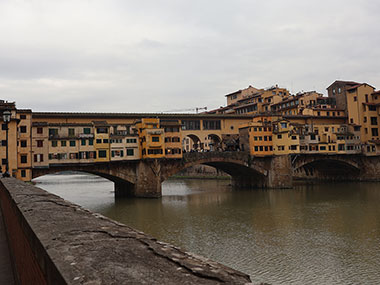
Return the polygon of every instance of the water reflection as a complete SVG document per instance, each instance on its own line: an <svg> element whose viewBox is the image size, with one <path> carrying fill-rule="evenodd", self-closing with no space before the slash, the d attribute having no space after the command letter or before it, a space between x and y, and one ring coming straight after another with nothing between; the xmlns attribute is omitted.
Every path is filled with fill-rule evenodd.
<svg viewBox="0 0 380 285"><path fill-rule="evenodd" d="M161 240L169 242L193 252L206 256L249 274L254 282L267 282L275 284L344 284L349 283L377 284L380 277L380 209L380 184L375 183L319 185L299 185L290 190L240 191L231 187L229 181L217 180L174 180L165 182L163 186L163 197L159 199L131 199L113 200L113 184L102 179L86 175L47 176L36 179L39 186L83 206L143 231Z"/></svg>

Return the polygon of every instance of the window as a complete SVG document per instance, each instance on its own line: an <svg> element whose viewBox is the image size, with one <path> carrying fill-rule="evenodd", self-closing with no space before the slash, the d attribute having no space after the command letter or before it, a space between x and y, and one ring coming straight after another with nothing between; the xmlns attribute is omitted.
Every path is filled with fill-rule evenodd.
<svg viewBox="0 0 380 285"><path fill-rule="evenodd" d="M338 90L339 95L342 91L340 86L338 89Z"/></svg>
<svg viewBox="0 0 380 285"><path fill-rule="evenodd" d="M353 118L350 118L350 123L353 124Z"/></svg>
<svg viewBox="0 0 380 285"><path fill-rule="evenodd" d="M37 140L37 147L43 147L43 140Z"/></svg>
<svg viewBox="0 0 380 285"><path fill-rule="evenodd" d="M159 142L159 137L157 136L152 136L152 142Z"/></svg>
<svg viewBox="0 0 380 285"><path fill-rule="evenodd" d="M367 117L365 115L364 119L364 123L368 122L367 121Z"/></svg>
<svg viewBox="0 0 380 285"><path fill-rule="evenodd" d="M290 150L297 150L297 145L292 145L288 148L290 148Z"/></svg>
<svg viewBox="0 0 380 285"><path fill-rule="evenodd" d="M296 140L297 138L297 136L292 136L292 138L291 136L292 140Z"/></svg>
<svg viewBox="0 0 380 285"><path fill-rule="evenodd" d="M377 117L371 117L371 125L377 125L378 124Z"/></svg>
<svg viewBox="0 0 380 285"><path fill-rule="evenodd" d="M134 156L134 149L127 149L127 156Z"/></svg>
<svg viewBox="0 0 380 285"><path fill-rule="evenodd" d="M72 140L69 142L70 147L75 147L76 145L76 141Z"/></svg>
<svg viewBox="0 0 380 285"><path fill-rule="evenodd" d="M22 163L24 164L27 163L27 155L22 155L20 156L21 162Z"/></svg>
<svg viewBox="0 0 380 285"><path fill-rule="evenodd" d="M66 141L61 141L61 147L66 147L67 143Z"/></svg>
<svg viewBox="0 0 380 285"><path fill-rule="evenodd" d="M102 140L100 139L96 139L96 143L99 144L103 143L102 142Z"/></svg>
<svg viewBox="0 0 380 285"><path fill-rule="evenodd" d="M5 165L7 164L7 159L2 159L2 164Z"/></svg>
<svg viewBox="0 0 380 285"><path fill-rule="evenodd" d="M43 132L43 128L42 127L38 127L37 130L37 134L42 134Z"/></svg>
<svg viewBox="0 0 380 285"><path fill-rule="evenodd" d="M107 139L103 139L103 143L108 143L110 141Z"/></svg>
<svg viewBox="0 0 380 285"><path fill-rule="evenodd" d="M21 177L26 177L26 170L21 170Z"/></svg>
<svg viewBox="0 0 380 285"><path fill-rule="evenodd" d="M2 124L2 130L7 130L7 124Z"/></svg>
<svg viewBox="0 0 380 285"><path fill-rule="evenodd" d="M86 140L85 139L81 139L81 145L84 146L86 145Z"/></svg>
<svg viewBox="0 0 380 285"><path fill-rule="evenodd" d="M317 114L319 117L321 115L320 111L318 111Z"/></svg>
<svg viewBox="0 0 380 285"><path fill-rule="evenodd" d="M101 158L106 158L107 156L107 151L105 150L99 150L98 153L98 157Z"/></svg>
<svg viewBox="0 0 380 285"><path fill-rule="evenodd" d="M282 135L280 134L278 134L277 137L278 139L282 139Z"/></svg>
<svg viewBox="0 0 380 285"><path fill-rule="evenodd" d="M58 142L54 140L54 141L51 142L52 147L57 147Z"/></svg>
<svg viewBox="0 0 380 285"><path fill-rule="evenodd" d="M26 119L26 115L20 115L20 119Z"/></svg>
<svg viewBox="0 0 380 285"><path fill-rule="evenodd" d="M203 129L206 130L217 130L221 129L221 127L220 120L203 120Z"/></svg>
<svg viewBox="0 0 380 285"><path fill-rule="evenodd" d="M91 128L84 128L83 130L84 134L90 134L91 132Z"/></svg>
<svg viewBox="0 0 380 285"><path fill-rule="evenodd" d="M320 150L326 150L326 146L320 146Z"/></svg>
<svg viewBox="0 0 380 285"><path fill-rule="evenodd" d="M89 144L90 146L93 145L93 139L89 139Z"/></svg>
<svg viewBox="0 0 380 285"><path fill-rule="evenodd" d="M256 153L258 150L258 146L255 146L254 149Z"/></svg>
<svg viewBox="0 0 380 285"><path fill-rule="evenodd" d="M369 111L376 111L376 106L370 105L368 107Z"/></svg>
<svg viewBox="0 0 380 285"><path fill-rule="evenodd" d="M353 99L355 103L357 100L357 96L354 96Z"/></svg>
<svg viewBox="0 0 380 285"><path fill-rule="evenodd" d="M372 136L378 136L378 129L376 128L372 128L371 130Z"/></svg>
<svg viewBox="0 0 380 285"><path fill-rule="evenodd" d="M200 130L200 120L184 120L183 122L182 120L183 126L182 128L185 130Z"/></svg>
<svg viewBox="0 0 380 285"><path fill-rule="evenodd" d="M49 137L56 136L58 135L58 129L54 128L49 128Z"/></svg>
<svg viewBox="0 0 380 285"><path fill-rule="evenodd" d="M155 155L159 154L163 154L163 150L161 149L148 149L148 154L152 154Z"/></svg>
<svg viewBox="0 0 380 285"><path fill-rule="evenodd" d="M126 143L135 143L138 141L135 139L126 139Z"/></svg>
<svg viewBox="0 0 380 285"><path fill-rule="evenodd" d="M108 128L106 127L99 127L96 129L97 133L101 134L104 133L106 133L104 134L108 133Z"/></svg>
<svg viewBox="0 0 380 285"><path fill-rule="evenodd" d="M21 140L20 145L21 143L21 147L27 147L27 141L25 140Z"/></svg>
<svg viewBox="0 0 380 285"><path fill-rule="evenodd" d="M43 154L34 154L34 162L43 162Z"/></svg>
<svg viewBox="0 0 380 285"><path fill-rule="evenodd" d="M25 126L20 126L20 133L26 133L27 131L27 127Z"/></svg>
<svg viewBox="0 0 380 285"><path fill-rule="evenodd" d="M70 128L69 127L68 132L69 137L71 137L75 136L75 129L74 128Z"/></svg>

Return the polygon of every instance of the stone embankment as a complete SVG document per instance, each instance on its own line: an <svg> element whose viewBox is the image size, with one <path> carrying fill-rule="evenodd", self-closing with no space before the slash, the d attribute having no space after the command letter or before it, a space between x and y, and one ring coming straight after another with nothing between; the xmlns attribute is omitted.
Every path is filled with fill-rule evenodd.
<svg viewBox="0 0 380 285"><path fill-rule="evenodd" d="M3 178L0 182L0 196L1 206L8 235L9 245L18 281L22 284L200 284L216 284L220 283L235 284L246 284L250 282L249 276L220 264L184 251L166 243L159 241L125 225L116 222L98 214L93 213L50 193L12 178Z"/></svg>

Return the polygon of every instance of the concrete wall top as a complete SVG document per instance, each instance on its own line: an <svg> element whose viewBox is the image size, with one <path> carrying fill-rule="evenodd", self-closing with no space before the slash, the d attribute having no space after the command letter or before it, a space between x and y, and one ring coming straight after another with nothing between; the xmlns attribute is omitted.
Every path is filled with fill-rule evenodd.
<svg viewBox="0 0 380 285"><path fill-rule="evenodd" d="M201 284L214 284L221 283L242 284L250 282L249 276L245 274L204 258L185 252L173 246L159 241L127 226L116 222L98 214L93 213L52 194L31 185L12 178L2 178L0 182L0 191L5 191L11 202L19 214L18 220L26 230L27 239L35 253L38 262L47 279L54 273L48 272L53 266L55 274L60 274L67 284Z"/></svg>

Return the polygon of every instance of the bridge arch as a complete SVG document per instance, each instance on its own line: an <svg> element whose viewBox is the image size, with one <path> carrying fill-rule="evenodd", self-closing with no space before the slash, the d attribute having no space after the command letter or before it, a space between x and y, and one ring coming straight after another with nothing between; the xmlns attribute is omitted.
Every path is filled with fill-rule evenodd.
<svg viewBox="0 0 380 285"><path fill-rule="evenodd" d="M188 152L192 150L196 150L201 148L201 140L197 135L193 134L187 134L184 139L184 141L183 148ZM189 138L191 142L191 143L188 144L186 141L186 138Z"/></svg>
<svg viewBox="0 0 380 285"><path fill-rule="evenodd" d="M101 164L81 165L74 165L76 164L64 165L51 166L48 168L36 168L32 170L32 177L33 179L44 175L70 171L93 174L97 176L102 177L114 183L115 192L115 196L134 196L134 191L136 182L135 177L133 171L128 171L130 167L123 168L119 167L110 167L110 164L99 163Z"/></svg>
<svg viewBox="0 0 380 285"><path fill-rule="evenodd" d="M320 156L313 156L309 158L305 158L301 159L294 164L293 176L296 178L316 179L339 180L348 180L353 179L360 174L360 167L358 163L351 159L344 159L336 157Z"/></svg>
<svg viewBox="0 0 380 285"><path fill-rule="evenodd" d="M221 142L222 140L220 136L216 134L212 133L211 134L207 134L209 135L207 136L209 141L209 147L211 151L220 149L221 147Z"/></svg>
<svg viewBox="0 0 380 285"><path fill-rule="evenodd" d="M177 173L187 168L197 165L207 165L223 171L231 176L235 185L243 187L249 186L254 187L263 187L267 186L267 181L268 171L264 168L255 164L251 164L245 160L242 160L238 158L229 158L223 157L223 152L218 156L216 151L216 155L213 153L197 153L192 155L196 157L184 163L167 165L163 169L161 176L161 183Z"/></svg>

